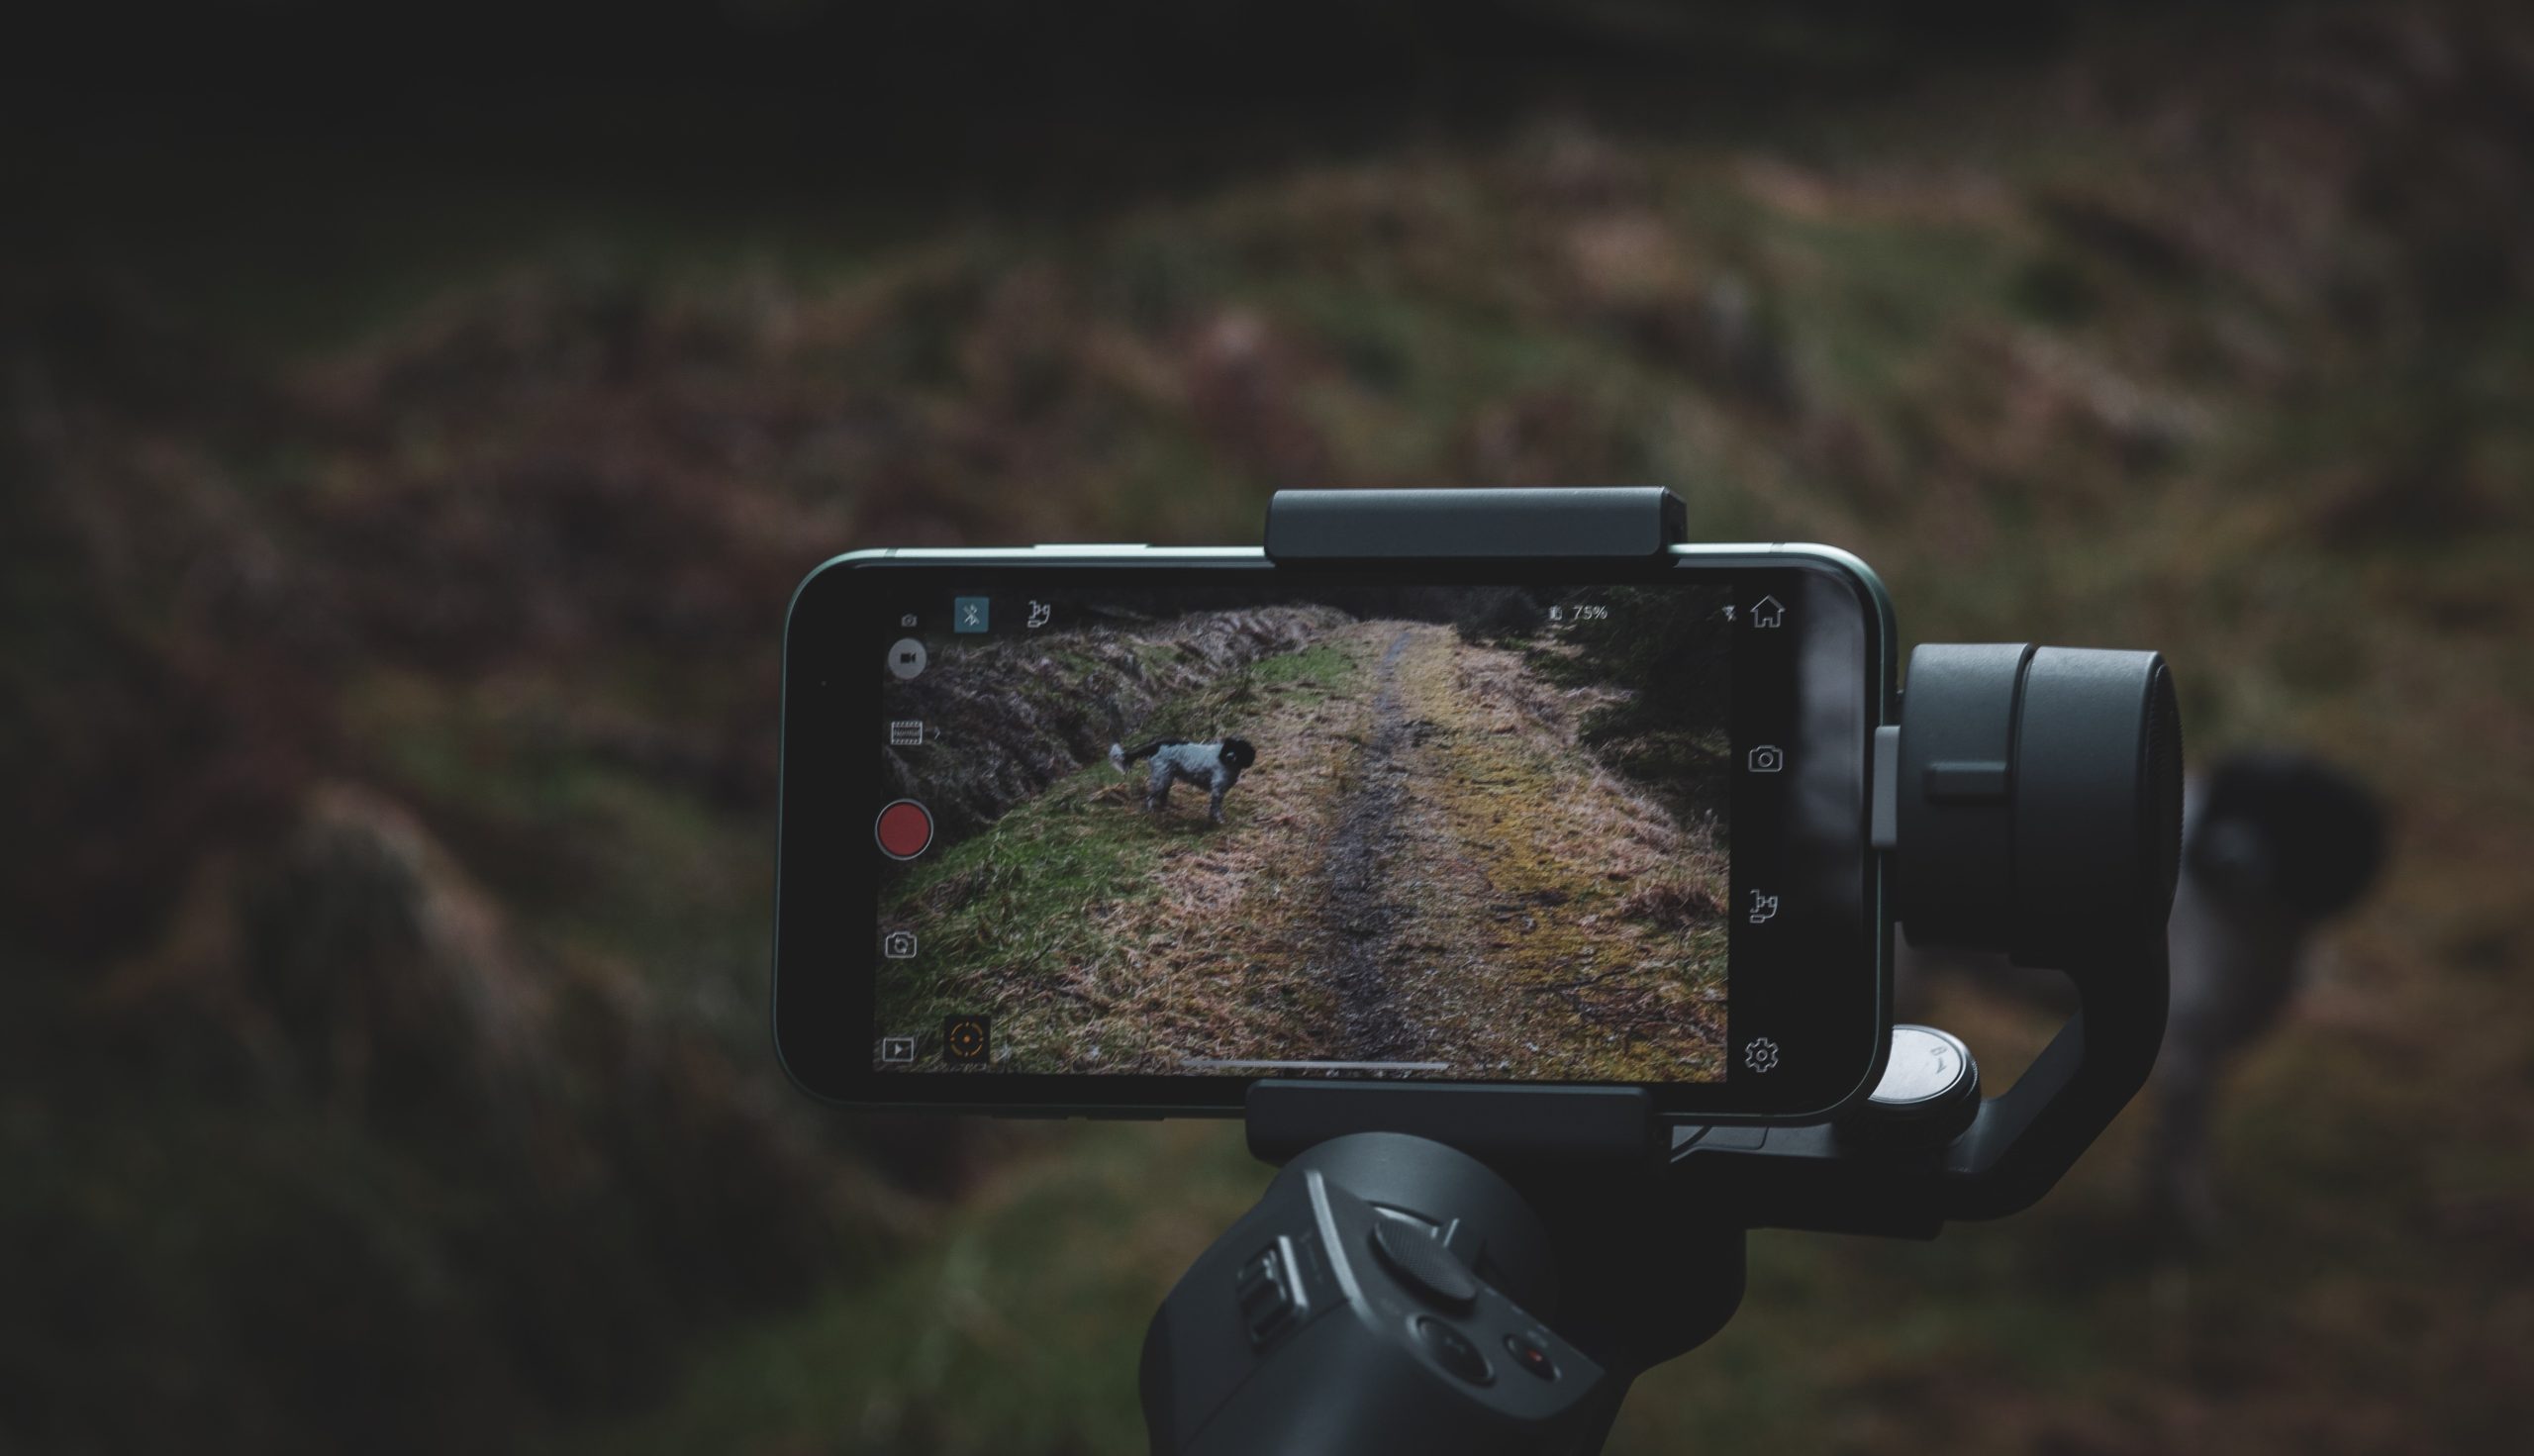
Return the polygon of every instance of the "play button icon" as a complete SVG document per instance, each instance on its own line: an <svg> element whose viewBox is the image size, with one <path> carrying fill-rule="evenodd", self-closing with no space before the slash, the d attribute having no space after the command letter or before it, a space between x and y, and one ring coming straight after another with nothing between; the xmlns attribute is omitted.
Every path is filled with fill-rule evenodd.
<svg viewBox="0 0 2534 1456"><path fill-rule="evenodd" d="M929 846L933 833L933 825L927 810L915 800L901 799L886 806L876 820L875 834L880 848L893 859L912 860Z"/></svg>

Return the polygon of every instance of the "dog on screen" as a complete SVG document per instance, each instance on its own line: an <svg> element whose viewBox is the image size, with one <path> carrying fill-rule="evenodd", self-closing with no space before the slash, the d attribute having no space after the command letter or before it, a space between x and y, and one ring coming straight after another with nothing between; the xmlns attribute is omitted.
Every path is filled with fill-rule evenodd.
<svg viewBox="0 0 2534 1456"><path fill-rule="evenodd" d="M1109 754L1111 764L1121 773L1131 773L1130 764L1149 759L1144 808L1155 814L1166 808L1173 784L1184 783L1205 788L1209 795L1209 819L1218 825L1224 822L1223 805L1225 794L1256 761L1256 750L1248 740L1233 735L1211 742L1168 738L1156 739L1131 749L1113 741Z"/></svg>

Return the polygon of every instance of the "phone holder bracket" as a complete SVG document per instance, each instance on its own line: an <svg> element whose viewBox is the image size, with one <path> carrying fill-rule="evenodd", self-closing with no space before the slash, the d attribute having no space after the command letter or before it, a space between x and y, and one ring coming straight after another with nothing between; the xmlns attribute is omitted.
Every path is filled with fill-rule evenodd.
<svg viewBox="0 0 2534 1456"><path fill-rule="evenodd" d="M1264 534L1264 552L1277 561L1355 561L1409 558L1516 559L1654 558L1688 537L1686 504L1671 491L1655 487L1583 488L1283 490L1271 497Z"/></svg>

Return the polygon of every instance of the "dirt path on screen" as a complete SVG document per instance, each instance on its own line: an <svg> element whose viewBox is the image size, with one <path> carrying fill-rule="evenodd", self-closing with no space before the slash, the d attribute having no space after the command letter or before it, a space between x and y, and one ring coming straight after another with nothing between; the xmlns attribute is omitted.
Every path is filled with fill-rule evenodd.
<svg viewBox="0 0 2534 1456"><path fill-rule="evenodd" d="M1345 693L1301 692L1259 703L1254 720L1227 727L1259 744L1260 764L1230 795L1227 825L1207 835L1174 835L1159 867L1161 894L1116 909L1106 928L1132 964L1121 1012L1137 1022L1135 1070L1187 1072L1213 1061L1325 1061L1402 1063L1431 1074L1563 1080L1674 1080L1715 1075L1722 1057L1725 860L1720 847L1675 824L1651 798L1604 769L1575 742L1574 721L1590 700L1543 684L1514 651L1464 642L1446 626L1373 621L1331 634L1353 677ZM1202 796L1185 796L1163 813L1201 815Z"/></svg>

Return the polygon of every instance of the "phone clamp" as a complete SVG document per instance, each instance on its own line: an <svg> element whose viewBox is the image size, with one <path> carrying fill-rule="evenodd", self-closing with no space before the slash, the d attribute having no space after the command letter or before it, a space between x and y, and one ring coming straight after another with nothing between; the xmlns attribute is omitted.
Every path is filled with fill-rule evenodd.
<svg viewBox="0 0 2534 1456"><path fill-rule="evenodd" d="M1277 561L1338 562L1431 558L1494 560L1654 558L1687 539L1687 509L1680 497L1661 488L1607 488L1459 490L1429 489L1283 490L1272 496L1263 536L1265 553Z"/></svg>
<svg viewBox="0 0 2534 1456"><path fill-rule="evenodd" d="M1140 1388L1155 1456L1271 1456L1410 1450L1598 1452L1634 1375L1703 1344L1727 1322L1743 1296L1745 1231L1760 1226L1930 1238L1948 1221L1997 1217L2028 1207L2055 1184L2145 1081L2161 1041L2167 999L2165 925L2180 860L2181 739L2171 677L2158 654L2003 644L1926 644L1913 651L1898 720L1877 728L1866 837L1882 855L1887 899L1912 943L1992 950L2071 977L2080 1011L2004 1093L1984 1098L1968 1047L1933 1027L1891 1028L1875 1094L1836 1121L1805 1124L1661 1122L1639 1089L1261 1080L1245 1101L1249 1148L1282 1169L1258 1205L1197 1261L1157 1311L1144 1344ZM1404 557L1598 561L1657 558L1688 535L1683 502L1661 489L1280 491L1267 512L1266 552L1278 561L1364 562Z"/></svg>

